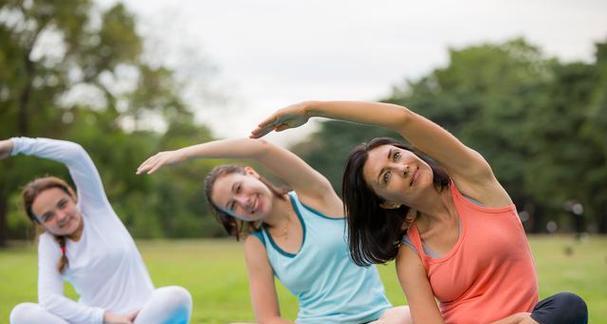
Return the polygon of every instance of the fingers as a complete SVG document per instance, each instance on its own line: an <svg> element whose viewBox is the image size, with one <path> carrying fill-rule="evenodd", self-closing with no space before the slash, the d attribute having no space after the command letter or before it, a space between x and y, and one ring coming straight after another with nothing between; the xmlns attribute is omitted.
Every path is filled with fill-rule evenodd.
<svg viewBox="0 0 607 324"><path fill-rule="evenodd" d="M141 310L137 310L133 312L132 312L126 316L128 317L130 321L134 322L136 318L140 311Z"/></svg>
<svg viewBox="0 0 607 324"><path fill-rule="evenodd" d="M156 157L157 156L152 156L146 160L137 168L136 173L138 175L143 173L144 172L148 171L150 166Z"/></svg>
<svg viewBox="0 0 607 324"><path fill-rule="evenodd" d="M140 174L146 170L148 166L155 157L155 155L151 157L150 157L144 161L144 162L139 165L136 171L136 174Z"/></svg>
<svg viewBox="0 0 607 324"><path fill-rule="evenodd" d="M250 138L259 138L264 136L273 130L275 128L272 126L267 126L262 128L260 127L259 127L253 130L250 135Z"/></svg>
<svg viewBox="0 0 607 324"><path fill-rule="evenodd" d="M290 128L290 126L286 124L281 124L277 126L274 130L277 132L279 132Z"/></svg>
<svg viewBox="0 0 607 324"><path fill-rule="evenodd" d="M159 153L149 158L144 162L137 168L136 173L138 175L143 173L150 174L157 170L159 168L164 164L164 160L162 155L163 154Z"/></svg>
<svg viewBox="0 0 607 324"><path fill-rule="evenodd" d="M147 174L151 174L158 170L160 168L161 168L164 163L160 162L155 163L152 167L151 165L151 167L147 173Z"/></svg>
<svg viewBox="0 0 607 324"><path fill-rule="evenodd" d="M259 128L263 128L274 125L278 120L278 116L277 118L276 114L274 114L272 115L261 122L257 127Z"/></svg>
<svg viewBox="0 0 607 324"><path fill-rule="evenodd" d="M250 138L259 138L264 136L274 130L275 128L279 123L279 118L275 115L274 115L270 117L261 122L251 133Z"/></svg>

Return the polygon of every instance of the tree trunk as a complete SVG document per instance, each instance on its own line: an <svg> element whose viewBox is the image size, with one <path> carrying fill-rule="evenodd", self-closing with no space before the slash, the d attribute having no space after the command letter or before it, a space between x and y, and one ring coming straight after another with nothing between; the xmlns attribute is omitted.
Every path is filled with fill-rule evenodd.
<svg viewBox="0 0 607 324"><path fill-rule="evenodd" d="M8 196L4 190L0 187L0 247L6 247L7 243L7 239L8 227L7 229Z"/></svg>
<svg viewBox="0 0 607 324"><path fill-rule="evenodd" d="M28 109L29 103L31 96L32 86L32 82L34 77L35 69L34 63L30 60L29 55L29 50L25 55L24 60L26 72L26 79L24 87L19 97L18 127L19 135L24 136L28 135L29 131L29 114Z"/></svg>
<svg viewBox="0 0 607 324"><path fill-rule="evenodd" d="M603 234L607 234L607 206L605 205L601 205L597 212L598 214L598 233Z"/></svg>
<svg viewBox="0 0 607 324"><path fill-rule="evenodd" d="M530 216L532 221L530 232L535 234L542 233L545 231L545 226L544 222L545 210L541 204L535 203L534 202L532 211Z"/></svg>

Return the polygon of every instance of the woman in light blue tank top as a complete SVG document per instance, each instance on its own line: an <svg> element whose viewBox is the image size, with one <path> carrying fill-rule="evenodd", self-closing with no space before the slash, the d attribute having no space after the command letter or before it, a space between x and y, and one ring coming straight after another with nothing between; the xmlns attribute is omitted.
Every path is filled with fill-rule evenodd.
<svg viewBox="0 0 607 324"><path fill-rule="evenodd" d="M274 275L299 299L299 310L296 323L407 323L409 319L408 306L392 307L385 296L383 287L375 266L361 267L354 264L350 258L346 242L342 202L327 179L291 152L261 140L247 139L229 139L200 144L172 151L158 153L147 160L139 167L138 173L152 173L165 165L178 163L191 158L225 158L248 159L258 162L294 190L288 192L275 187L250 167L226 165L216 168L207 175L206 185L207 198L227 232L238 239L245 237L245 256L250 282L251 298L257 321L264 323L290 323L281 317L274 282Z"/></svg>

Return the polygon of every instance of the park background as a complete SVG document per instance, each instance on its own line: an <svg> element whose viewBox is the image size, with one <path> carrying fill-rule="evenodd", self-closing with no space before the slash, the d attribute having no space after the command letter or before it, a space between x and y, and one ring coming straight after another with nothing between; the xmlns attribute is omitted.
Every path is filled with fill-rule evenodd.
<svg viewBox="0 0 607 324"><path fill-rule="evenodd" d="M79 142L90 154L99 169L113 207L137 241L156 285L181 284L194 293L194 322L215 323L253 319L240 243L228 241L207 207L202 190L203 176L214 166L226 161L195 161L164 170L153 176L136 176L133 171L149 154L224 137L244 136L271 110L305 99L349 99L378 100L405 105L434 120L485 156L516 204L530 240L537 263L542 297L563 290L575 291L588 301L592 323L607 323L607 43L607 5L599 1L541 1L515 2L517 9L496 1L493 7L470 0L455 4L439 0L433 9L421 4L374 3L337 1L328 5L317 1L285 3L268 0L255 5L237 1L225 1L220 8L200 8L202 2L185 1L178 6L158 2L69 0L64 1L0 0L0 138L23 136L60 138ZM62 165L33 158L17 157L0 161L0 309L0 318L7 320L11 307L20 302L36 300L36 270L35 234L20 206L19 189L31 179L48 174L70 178ZM290 148L331 180L338 193L344 159L354 145L380 135L394 135L373 127L323 120L301 129L270 136L269 140ZM391 265L379 267L392 303L405 303ZM281 308L288 318L296 318L296 301L281 287ZM191 19L209 22L193 29ZM390 71L386 76L374 71Z"/></svg>

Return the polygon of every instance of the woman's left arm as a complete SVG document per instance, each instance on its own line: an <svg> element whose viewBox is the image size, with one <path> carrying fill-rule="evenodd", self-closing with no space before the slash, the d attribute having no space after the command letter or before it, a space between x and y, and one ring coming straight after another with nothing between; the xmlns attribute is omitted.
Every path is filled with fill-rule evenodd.
<svg viewBox="0 0 607 324"><path fill-rule="evenodd" d="M278 110L259 124L257 128L252 131L251 137L260 137L273 130L279 131L303 125L310 117L324 117L374 125L390 129L397 132L417 149L428 155L442 166L463 192L488 205L502 205L511 201L499 184L486 160L476 151L466 146L446 130L437 124L405 107L393 104L377 102L335 101L307 101Z"/></svg>

